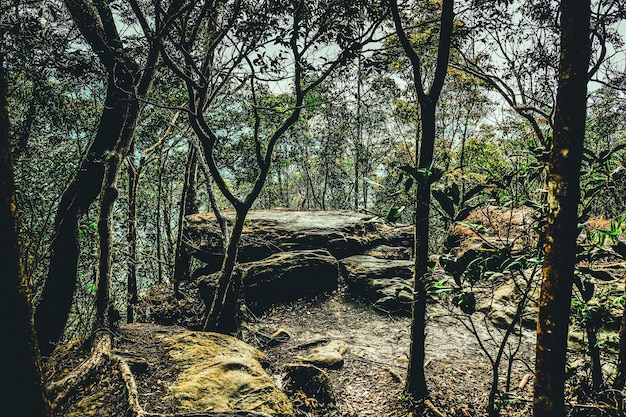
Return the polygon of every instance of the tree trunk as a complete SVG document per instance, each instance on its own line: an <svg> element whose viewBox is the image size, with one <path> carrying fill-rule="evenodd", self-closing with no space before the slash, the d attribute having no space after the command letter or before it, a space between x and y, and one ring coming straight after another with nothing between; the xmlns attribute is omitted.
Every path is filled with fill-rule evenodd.
<svg viewBox="0 0 626 417"><path fill-rule="evenodd" d="M139 177L139 172L132 155L128 160L128 226L127 241L129 249L127 288L126 320L128 324L134 322L134 306L138 303L137 284L137 206L136 202L137 194L137 189Z"/></svg>
<svg viewBox="0 0 626 417"><path fill-rule="evenodd" d="M617 370L618 374L612 386L616 389L623 389L626 382L626 306L624 306L621 319L619 333L619 339L618 362ZM624 295L626 298L626 291Z"/></svg>
<svg viewBox="0 0 626 417"><path fill-rule="evenodd" d="M236 216L224 259L219 275L212 302L207 314L203 328L204 331L214 331L227 334L237 334L239 325L238 321L239 315L238 309L244 306L239 305L243 291L243 283L239 282L241 279L233 274L237 259L239 243L243 230L245 219L251 206L243 204L236 208Z"/></svg>
<svg viewBox="0 0 626 417"><path fill-rule="evenodd" d="M420 57L413 47L404 29L399 8L396 0L392 0L390 7L398 38L411 63L415 87L420 108L422 137L420 142L415 145L419 150L418 169L424 172L431 172L436 134L436 107L445 79L448 66L454 15L454 0L443 0L440 20L441 24L435 72L430 90L426 92L423 85L421 63ZM414 300L412 312L411 340L405 392L416 400L426 399L429 395L424 371L425 353L425 330L426 324L427 282L430 221L431 179L426 175L420 180L416 181L418 189L415 225L415 269Z"/></svg>
<svg viewBox="0 0 626 417"><path fill-rule="evenodd" d="M20 415L38 417L52 417L51 408L44 390L41 357L34 328L33 313L28 282L24 269L21 245L19 237L18 217L15 192L11 143L9 133L9 121L7 103L7 82L4 70L3 55L0 51L0 251L3 255L3 276L1 280L3 302L1 302L5 327L3 332L6 339L3 357L4 369L11 378L3 389L3 396L10 400L19 401Z"/></svg>
<svg viewBox="0 0 626 417"><path fill-rule="evenodd" d="M173 278L174 284L174 291L177 296L179 295L179 287L181 282L189 278L190 254L183 248L184 230L184 219L187 215L198 212L195 188L195 182L197 163L197 152L193 145L190 144L181 199L176 246L175 251L175 261Z"/></svg>
<svg viewBox="0 0 626 417"><path fill-rule="evenodd" d="M63 194L57 210L54 234L50 250L50 264L41 299L36 312L35 319L39 343L43 355L48 356L62 337L72 304L74 291L77 281L79 249L78 227L81 216L86 213L100 191L104 177L104 164L109 150L113 149L126 124L134 124L139 114L127 111L134 98L126 91L132 91L132 86L125 82L121 83L111 74L108 84L106 100L96 136L87 153L86 159L81 163L74 179Z"/></svg>
<svg viewBox="0 0 626 417"><path fill-rule="evenodd" d="M590 0L563 0L561 4L561 47L554 135L549 163L548 182L548 207L545 254L537 325L536 372L534 391L534 417L561 417L566 415L564 401L565 370L569 319L572 290L572 277L574 273L580 188L579 183L586 115L586 98L590 52Z"/></svg>
<svg viewBox="0 0 626 417"><path fill-rule="evenodd" d="M424 368L425 360L425 329L427 296L426 291L429 247L431 184L427 177L426 180L418 183L414 241L415 267L414 300L412 319L408 370L405 390L417 399L426 398L428 394ZM427 170L431 167L433 158L435 137L435 103L421 103L421 116L422 134L418 168Z"/></svg>
<svg viewBox="0 0 626 417"><path fill-rule="evenodd" d="M600 390L603 384L603 378L601 362L601 353L597 338L597 328L593 319L586 320L585 326L588 342L588 346L591 365L592 385L593 390L597 392Z"/></svg>

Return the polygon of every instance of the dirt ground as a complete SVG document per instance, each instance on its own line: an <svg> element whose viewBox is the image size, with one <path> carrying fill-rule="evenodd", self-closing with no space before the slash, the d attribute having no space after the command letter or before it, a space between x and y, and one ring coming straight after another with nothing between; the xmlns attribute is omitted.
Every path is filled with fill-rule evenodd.
<svg viewBox="0 0 626 417"><path fill-rule="evenodd" d="M330 295L321 296L313 300L303 300L276 307L249 325L248 342L259 347L266 353L272 365L269 371L279 376L282 364L297 362L295 358L313 344L337 340L345 341L350 348L344 355L344 366L337 370L327 370L337 397L337 406L332 415L337 417L368 416L407 416L413 408L402 396L410 341L410 318L385 316L340 290ZM429 307L426 344L427 348L426 370L433 408L447 416L484 416L492 373L490 362L478 345L475 336L462 325L458 317L439 304L432 303ZM525 332L513 365L510 381L515 388L511 398L502 410L502 416L522 416L530 413L532 383L528 383L521 389L517 388L532 367L534 343L532 332ZM279 329L285 330L291 337L287 342L274 346L264 346L264 338L257 335L268 335ZM300 409L301 416L316 416L315 409ZM489 338L478 325L486 347L490 347ZM501 380L501 389L505 388L506 380ZM492 328L494 338L500 333ZM436 411L430 410L430 415L436 415Z"/></svg>
<svg viewBox="0 0 626 417"><path fill-rule="evenodd" d="M269 364L267 371L280 387L282 370L285 364L297 363L297 356L306 354L310 348L336 340L346 342L349 348L344 354L344 363L341 368L327 370L335 392L336 407L323 408L302 398L292 398L298 417L363 417L368 416L405 417L428 416L465 417L486 415L487 398L492 381L492 366L503 331L491 326L482 313L474 313L474 333L467 328L467 316L438 302L429 304L426 344L426 375L432 401L421 411L403 397L402 392L406 371L410 334L410 318L384 315L340 289L333 293L278 306L246 323L243 339L266 354ZM145 326L124 325L115 336L115 352L129 361L136 377L141 405L148 412L173 414L177 412L176 405L164 399L170 385L177 379L178 371L168 356L168 350L156 335L177 331L174 326L149 325ZM532 371L534 359L534 331L528 329L511 337L499 372L498 389L507 394L499 398L500 416L517 417L532 415ZM117 370L100 370L92 383L82 386L74 399L62 405L57 411L57 416L125 416L127 408L124 386ZM68 373L86 357L79 345L71 345L46 364L48 380L54 380ZM569 412L571 416L612 416L591 399L588 407L582 404ZM284 330L290 337L279 344L268 344L268 336L280 329ZM583 351L573 351L569 362L581 361ZM567 395L574 398L579 387L571 386ZM587 377L583 368L578 371L578 381ZM581 403L580 396L571 401ZM481 338L482 348L476 339Z"/></svg>

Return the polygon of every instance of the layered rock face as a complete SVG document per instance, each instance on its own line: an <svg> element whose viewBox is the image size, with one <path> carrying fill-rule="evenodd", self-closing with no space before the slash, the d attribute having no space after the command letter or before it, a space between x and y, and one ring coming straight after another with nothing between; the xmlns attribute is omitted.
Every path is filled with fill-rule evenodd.
<svg viewBox="0 0 626 417"><path fill-rule="evenodd" d="M348 291L372 302L376 306L388 312L405 314L410 311L412 263L409 259L413 245L413 228L409 226L390 226L379 221L371 215L347 211L321 211L315 212L280 210L251 211L247 217L238 255L238 263L235 273L240 275L244 284L246 300L252 309L260 311L278 302L283 302L332 291L345 279ZM202 284L204 298L210 297L211 285L224 257L224 246L220 230L214 215L209 213L199 213L187 217L185 221L185 234L186 250L204 264L191 275ZM234 212L225 212L228 222L234 221Z"/></svg>

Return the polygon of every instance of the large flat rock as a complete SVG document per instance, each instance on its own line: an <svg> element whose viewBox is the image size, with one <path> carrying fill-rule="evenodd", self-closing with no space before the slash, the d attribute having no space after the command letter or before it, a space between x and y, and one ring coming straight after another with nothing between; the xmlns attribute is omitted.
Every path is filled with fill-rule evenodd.
<svg viewBox="0 0 626 417"><path fill-rule="evenodd" d="M253 210L247 216L239 251L239 262L256 261L277 253L298 250L326 249L337 259L363 253L379 245L398 246L412 248L413 228L409 226L391 226L383 223L371 215L348 211L302 211L280 210ZM207 264L207 268L202 272L206 274L217 271L223 258L224 248L220 230L213 213L199 213L186 217L185 224L186 249L194 256ZM231 225L234 219L234 211L225 211L224 214Z"/></svg>
<svg viewBox="0 0 626 417"><path fill-rule="evenodd" d="M178 405L180 410L186 413L208 411L225 413L238 410L254 411L277 417L290 417L294 416L292 405L284 393L278 389L260 363L267 361L265 355L253 347L233 337L216 333L182 331L178 334L168 335L162 338L170 347L169 356L180 370L177 380L170 386L168 395Z"/></svg>

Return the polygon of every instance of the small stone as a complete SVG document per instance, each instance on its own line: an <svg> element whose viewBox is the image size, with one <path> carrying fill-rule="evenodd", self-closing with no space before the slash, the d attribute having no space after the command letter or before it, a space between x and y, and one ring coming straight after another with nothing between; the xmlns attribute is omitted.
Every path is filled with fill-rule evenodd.
<svg viewBox="0 0 626 417"><path fill-rule="evenodd" d="M334 340L324 346L313 348L307 356L299 356L295 359L301 360L303 362L312 364L324 368L338 369L342 367L344 363L344 359L343 354L348 350L348 346L344 341Z"/></svg>

